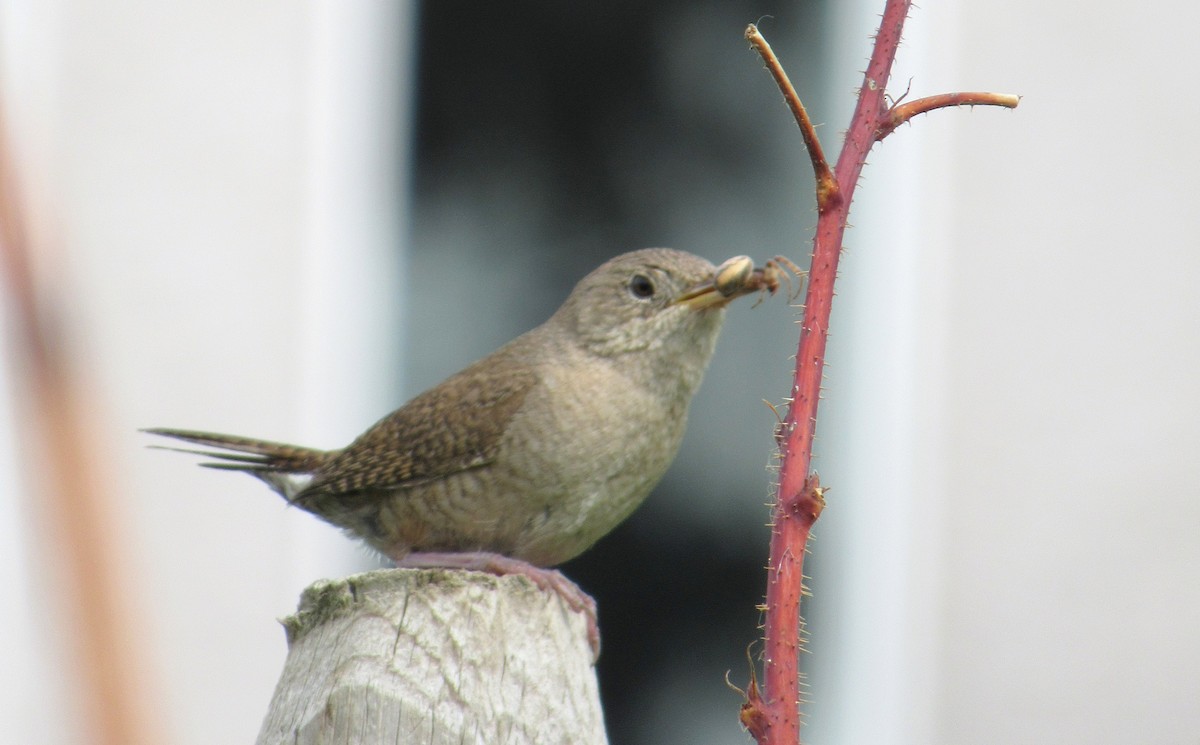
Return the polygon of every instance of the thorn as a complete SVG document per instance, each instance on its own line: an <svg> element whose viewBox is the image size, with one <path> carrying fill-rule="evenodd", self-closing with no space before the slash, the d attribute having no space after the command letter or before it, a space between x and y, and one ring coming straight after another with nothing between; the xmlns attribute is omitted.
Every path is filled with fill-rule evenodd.
<svg viewBox="0 0 1200 745"><path fill-rule="evenodd" d="M783 425L784 419L780 414L776 406L769 401L763 398L763 403L770 409L775 416L778 424Z"/></svg>
<svg viewBox="0 0 1200 745"><path fill-rule="evenodd" d="M744 699L746 698L746 692L732 683L730 679L731 671L727 669L724 678L727 687L736 692Z"/></svg>

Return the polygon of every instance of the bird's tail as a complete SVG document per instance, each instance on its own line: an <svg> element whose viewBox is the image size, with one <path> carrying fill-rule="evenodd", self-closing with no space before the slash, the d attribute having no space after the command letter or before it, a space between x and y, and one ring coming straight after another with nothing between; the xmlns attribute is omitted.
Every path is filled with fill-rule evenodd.
<svg viewBox="0 0 1200 745"><path fill-rule="evenodd" d="M247 472L261 479L290 500L296 489L296 478L310 474L322 465L332 454L328 451L236 436L196 431L165 428L150 428L142 431L218 450L201 450L160 446L155 447L200 455L219 460L199 464L209 468Z"/></svg>

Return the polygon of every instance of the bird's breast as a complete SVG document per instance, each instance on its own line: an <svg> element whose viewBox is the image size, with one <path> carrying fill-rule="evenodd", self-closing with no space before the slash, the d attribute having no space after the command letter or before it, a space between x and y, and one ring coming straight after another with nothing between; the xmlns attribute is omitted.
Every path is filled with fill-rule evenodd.
<svg viewBox="0 0 1200 745"><path fill-rule="evenodd" d="M536 563L557 564L579 554L618 524L641 504L668 468L678 450L686 422L687 396L663 396L631 380L614 366L598 363L557 367L544 371L540 385L527 397L526 406L507 433L501 459L514 487L524 492L527 511L514 554Z"/></svg>

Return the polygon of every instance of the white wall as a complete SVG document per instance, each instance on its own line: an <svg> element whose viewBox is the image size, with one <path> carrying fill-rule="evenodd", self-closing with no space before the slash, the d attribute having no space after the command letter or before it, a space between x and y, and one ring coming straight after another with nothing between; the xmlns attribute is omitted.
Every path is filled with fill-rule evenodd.
<svg viewBox="0 0 1200 745"><path fill-rule="evenodd" d="M11 1L0 6L0 68L33 209L43 218L39 229L61 249L52 273L64 291L88 391L102 407L106 453L114 468L123 565L139 611L152 698L174 743L249 742L257 731L286 652L282 630L273 619L293 610L300 589L313 580L370 564L363 552L245 477L198 471L189 458L146 449L140 426L175 426L227 431L330 447L342 444L398 401L400 255L413 11L407 3L262 2L102 3L87 0ZM18 450L4 447L0 512L8 596L0 633L19 653L0 667L0 717L12 742L87 742L73 704L73 661L60 647L71 626L52 582L56 546L16 462ZM22 426L6 395L2 431L12 439Z"/></svg>
<svg viewBox="0 0 1200 745"><path fill-rule="evenodd" d="M824 573L815 590L825 608L815 620L810 742L935 743L1187 743L1200 734L1200 380L1200 223L1196 206L1200 145L1191 133L1200 107L1190 90L1200 51L1192 36L1200 11L1186 4L1070 4L1020 1L1003 3L933 3L913 10L892 89L900 93L912 75L912 95L982 88L1024 95L1019 110L936 111L893 134L871 157L855 206L835 315L822 449L822 480L834 487L815 542ZM847 5L835 61L847 109L831 120L844 127L856 79L881 2Z"/></svg>

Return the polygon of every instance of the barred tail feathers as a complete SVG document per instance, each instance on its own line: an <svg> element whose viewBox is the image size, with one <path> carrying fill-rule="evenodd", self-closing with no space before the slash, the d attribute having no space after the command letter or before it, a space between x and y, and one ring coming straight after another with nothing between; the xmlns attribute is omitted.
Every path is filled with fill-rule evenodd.
<svg viewBox="0 0 1200 745"><path fill-rule="evenodd" d="M216 459L216 461L199 463L202 467L246 472L259 478L290 501L308 479L306 477L321 466L331 454L327 451L237 436L197 431L166 428L149 428L141 431L151 434L166 437L217 450L200 450L162 446L153 447L190 453Z"/></svg>

